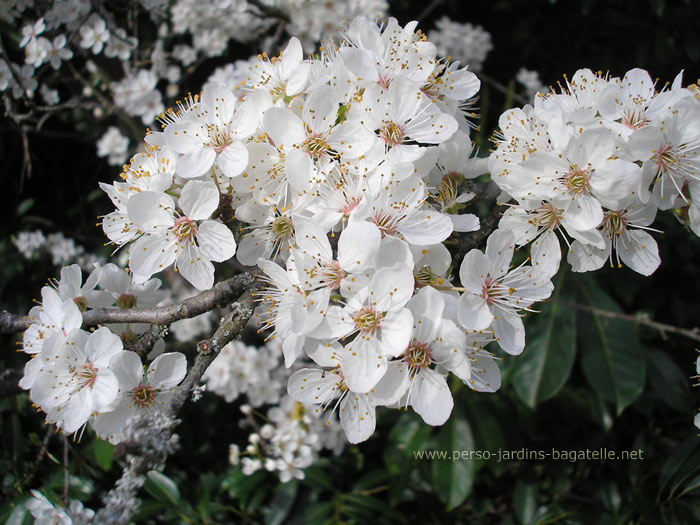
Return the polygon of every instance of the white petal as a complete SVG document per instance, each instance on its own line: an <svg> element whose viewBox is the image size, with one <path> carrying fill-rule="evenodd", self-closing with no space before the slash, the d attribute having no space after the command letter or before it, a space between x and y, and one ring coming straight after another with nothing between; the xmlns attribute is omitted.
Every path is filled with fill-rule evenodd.
<svg viewBox="0 0 700 525"><path fill-rule="evenodd" d="M214 267L210 260L194 245L186 242L177 257L176 267L183 277L193 286L199 290L208 290L214 285Z"/></svg>
<svg viewBox="0 0 700 525"><path fill-rule="evenodd" d="M230 229L223 224L213 221L204 221L199 226L196 235L196 239L202 254L212 261L221 262L230 259L236 253L236 243L233 235Z"/></svg>
<svg viewBox="0 0 700 525"><path fill-rule="evenodd" d="M507 274L512 260L514 249L514 237L512 233L508 231L498 229L490 235L487 241L486 255L489 259L491 263L491 269L490 274L492 278L498 278Z"/></svg>
<svg viewBox="0 0 700 525"><path fill-rule="evenodd" d="M379 351L382 355L391 356L398 356L404 351L410 342L412 334L413 318L411 312L406 307L396 312L388 312L382 321L381 326L381 343Z"/></svg>
<svg viewBox="0 0 700 525"><path fill-rule="evenodd" d="M486 329L494 318L485 299L468 291L463 293L460 298L457 316L459 322L464 328L472 330L481 330Z"/></svg>
<svg viewBox="0 0 700 525"><path fill-rule="evenodd" d="M96 377L91 389L94 406L94 410L99 412L109 407L115 400L119 392L119 383L115 375L109 370L101 371Z"/></svg>
<svg viewBox="0 0 700 525"><path fill-rule="evenodd" d="M186 179L199 177L207 173L214 164L216 157L216 151L206 147L202 147L185 154L179 158L176 170L178 175Z"/></svg>
<svg viewBox="0 0 700 525"><path fill-rule="evenodd" d="M376 425L375 406L370 402L368 394L348 392L340 406L340 421L349 442L355 444L366 440L373 434Z"/></svg>
<svg viewBox="0 0 700 525"><path fill-rule="evenodd" d="M647 232L635 229L631 229L618 238L617 251L622 261L633 270L645 276L649 276L657 269L661 262L659 257L657 244L653 237Z"/></svg>
<svg viewBox="0 0 700 525"><path fill-rule="evenodd" d="M417 210L411 214L399 224L399 231L408 243L420 245L426 245L441 242L448 238L453 230L453 223L449 216L434 210Z"/></svg>
<svg viewBox="0 0 700 525"><path fill-rule="evenodd" d="M479 218L475 215L471 214L449 214L448 216L453 224L453 230L457 232L470 232L479 230L480 226Z"/></svg>
<svg viewBox="0 0 700 525"><path fill-rule="evenodd" d="M491 262L488 256L477 249L472 249L465 256L461 264L459 273L461 285L469 292L480 295L482 292L484 284L489 276L491 269Z"/></svg>
<svg viewBox="0 0 700 525"><path fill-rule="evenodd" d="M159 389L164 389L173 387L179 384L185 377L187 370L187 361L184 355L178 352L162 354L155 359L148 368L147 377L147 381L150 386Z"/></svg>
<svg viewBox="0 0 700 525"><path fill-rule="evenodd" d="M370 298L376 310L381 311L394 311L403 307L409 300L413 293L415 281L413 276L413 272L407 267L397 267L393 268L383 268L377 271L372 278L369 287Z"/></svg>
<svg viewBox="0 0 700 525"><path fill-rule="evenodd" d="M537 239L531 244L531 255L533 266L537 268L544 274L550 277L556 274L559 268L561 260L561 249L555 232L546 232Z"/></svg>
<svg viewBox="0 0 700 525"><path fill-rule="evenodd" d="M145 235L136 241L132 246L129 253L129 267L133 274L134 283L140 284L146 281L154 274L168 267L174 262L176 257L177 243L176 239L158 235Z"/></svg>
<svg viewBox="0 0 700 525"><path fill-rule="evenodd" d="M377 342L375 338L366 339L359 335L356 339L347 344L342 355L341 364L344 380L349 389L354 392L365 393L369 392L379 381L383 376L387 369L387 362L386 358L379 355L377 346Z"/></svg>
<svg viewBox="0 0 700 525"><path fill-rule="evenodd" d="M228 177L235 177L241 174L245 170L248 165L249 157L248 151L244 145L240 142L234 142L227 147L218 155L216 162L222 173Z"/></svg>
<svg viewBox="0 0 700 525"><path fill-rule="evenodd" d="M382 378L372 390L373 403L376 405L386 406L391 405L399 401L409 387L410 380L407 366L399 361L393 361L388 364L386 372Z"/></svg>
<svg viewBox="0 0 700 525"><path fill-rule="evenodd" d="M172 226L174 222L174 218L173 214L175 207L172 198L165 194L152 192L141 192L132 196L129 200L127 204L128 215L137 227L143 231L148 232L163 230Z"/></svg>
<svg viewBox="0 0 700 525"><path fill-rule="evenodd" d="M223 123L227 123L232 119L236 103L236 98L231 88L223 83L213 82L207 84L202 94L201 101L202 106L208 111L208 118L215 118L219 120Z"/></svg>
<svg viewBox="0 0 700 525"><path fill-rule="evenodd" d="M295 144L303 142L306 135L304 129L303 121L290 110L278 107L271 107L264 112L263 119L263 128L274 142L275 146L281 149L283 146L290 147Z"/></svg>
<svg viewBox="0 0 700 525"><path fill-rule="evenodd" d="M188 181L182 190L179 202L179 206L188 218L194 220L199 220L208 219L217 208L219 204L219 192L215 184L211 181Z"/></svg>
<svg viewBox="0 0 700 525"><path fill-rule="evenodd" d="M85 351L88 357L93 363L99 367L107 367L114 356L123 351L123 344L120 337L104 326L89 335L85 347Z"/></svg>
<svg viewBox="0 0 700 525"><path fill-rule="evenodd" d="M416 412L418 413L427 424L435 426L444 424L450 416L454 404L453 399L445 378L434 370L428 369L424 369L413 378L413 383L409 388L409 396L408 401Z"/></svg>
<svg viewBox="0 0 700 525"><path fill-rule="evenodd" d="M118 381L120 390L123 391L131 390L140 383L143 377L143 368L140 357L134 352L130 351L124 351L118 353L110 360L109 365L110 370L114 373Z"/></svg>
<svg viewBox="0 0 700 525"><path fill-rule="evenodd" d="M376 253L379 248L381 240L381 235L378 229L372 224L362 221L352 221L346 227L341 234L338 243L338 261L343 269L348 272L360 272L372 265Z"/></svg>
<svg viewBox="0 0 700 525"><path fill-rule="evenodd" d="M499 311L494 321L494 328L497 341L500 347L508 353L512 355L520 354L524 348L525 344L525 330L521 318L515 314L511 314Z"/></svg>
<svg viewBox="0 0 700 525"><path fill-rule="evenodd" d="M301 369L293 374L289 379L288 388L288 393L292 399L304 403L324 404L337 396L340 391L340 377L335 373L317 369Z"/></svg>

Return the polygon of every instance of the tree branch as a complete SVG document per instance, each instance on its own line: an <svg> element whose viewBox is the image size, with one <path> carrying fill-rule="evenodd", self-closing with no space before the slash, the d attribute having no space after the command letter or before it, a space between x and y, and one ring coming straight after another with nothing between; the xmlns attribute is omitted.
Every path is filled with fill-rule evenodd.
<svg viewBox="0 0 700 525"><path fill-rule="evenodd" d="M503 207L501 206L494 206L487 217L480 221L480 227L478 231L461 234L458 238L458 248L455 257L455 267L458 268L465 255L472 249L481 247L491 233L497 229L498 224Z"/></svg>
<svg viewBox="0 0 700 525"><path fill-rule="evenodd" d="M665 340L667 337L667 333L677 334L691 339L696 341L700 341L700 328L687 329L650 320L645 314L639 313L633 315L610 311L559 300L555 300L558 304L580 310L589 312L599 316L611 319L615 319L637 323L654 329L659 331Z"/></svg>
<svg viewBox="0 0 700 525"><path fill-rule="evenodd" d="M194 317L211 310L218 306L222 307L227 305L252 285L254 278L250 273L243 273L216 284L212 289L174 305L163 307L126 309L127 310L105 308L89 310L83 313L83 326L111 323L130 323L134 322L149 323L157 325L168 325L178 320Z"/></svg>
<svg viewBox="0 0 700 525"><path fill-rule="evenodd" d="M3 310L0 314L0 333L5 334L9 334L21 332L27 329L32 324L28 316L17 315Z"/></svg>
<svg viewBox="0 0 700 525"><path fill-rule="evenodd" d="M475 182L470 180L466 180L459 186L459 193L473 193L474 195L471 201L483 201L496 199L503 191L491 180L483 182Z"/></svg>

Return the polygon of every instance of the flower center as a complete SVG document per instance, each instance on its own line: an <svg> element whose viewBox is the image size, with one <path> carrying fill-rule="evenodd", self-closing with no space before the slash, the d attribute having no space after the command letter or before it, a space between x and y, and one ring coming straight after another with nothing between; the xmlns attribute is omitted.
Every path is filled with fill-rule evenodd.
<svg viewBox="0 0 700 525"><path fill-rule="evenodd" d="M630 110L628 109L623 111L622 123L626 126L631 129L638 129L645 126L648 122L645 116L644 111L640 109L636 110Z"/></svg>
<svg viewBox="0 0 700 525"><path fill-rule="evenodd" d="M210 142L206 145L212 149L219 155L224 149L232 144L233 140L227 130L222 130L217 126L211 126L209 130L209 136Z"/></svg>
<svg viewBox="0 0 700 525"><path fill-rule="evenodd" d="M271 230L275 238L282 240L288 238L292 236L294 232L294 227L291 218L287 216L281 215L274 219L271 226Z"/></svg>
<svg viewBox="0 0 700 525"><path fill-rule="evenodd" d="M405 351L403 361L412 371L418 371L426 368L433 362L431 350L427 344L418 342L414 340Z"/></svg>
<svg viewBox="0 0 700 525"><path fill-rule="evenodd" d="M141 384L133 388L131 395L131 399L134 404L140 408L146 408L152 406L155 401L155 396L158 391L152 386L145 384Z"/></svg>
<svg viewBox="0 0 700 525"><path fill-rule="evenodd" d="M482 289L482 296L488 304L493 304L506 295L511 296L516 290L513 288L507 288L498 280L488 277L484 282Z"/></svg>
<svg viewBox="0 0 700 525"><path fill-rule="evenodd" d="M280 100L282 100L287 104L292 101L292 97L289 97L286 93L286 82L281 82L271 89L269 91L271 96L274 103Z"/></svg>
<svg viewBox="0 0 700 525"><path fill-rule="evenodd" d="M575 166L572 166L564 178L564 183L569 193L575 194L575 195L587 193L589 188L589 181L590 177L588 169L583 170Z"/></svg>
<svg viewBox="0 0 700 525"><path fill-rule="evenodd" d="M328 263L322 270L321 275L322 280L331 290L340 288L340 285L343 279L347 276L347 272L341 267L339 261L333 260Z"/></svg>
<svg viewBox="0 0 700 525"><path fill-rule="evenodd" d="M622 211L609 211L605 213L603 221L603 226L608 235L608 237L612 239L620 235L626 230L628 222L627 219Z"/></svg>
<svg viewBox="0 0 700 525"><path fill-rule="evenodd" d="M544 228L549 231L556 229L561 224L561 215L563 210L557 208L551 203L545 203L538 209L536 211L533 218L528 221L535 226Z"/></svg>
<svg viewBox="0 0 700 525"><path fill-rule="evenodd" d="M669 143L657 150L653 158L651 158L655 161L658 172L665 173L678 167L679 159L671 143Z"/></svg>
<svg viewBox="0 0 700 525"><path fill-rule="evenodd" d="M371 221L380 229L381 237L391 236L397 232L399 220L398 218L386 212L378 212L372 218L371 216Z"/></svg>
<svg viewBox="0 0 700 525"><path fill-rule="evenodd" d="M444 279L438 275L434 273L431 267L427 265L425 265L415 272L414 276L415 282L415 287L422 287L428 285L436 285L440 286L444 283Z"/></svg>
<svg viewBox="0 0 700 525"><path fill-rule="evenodd" d="M310 157L315 160L319 160L320 158L328 155L331 150L330 145L326 141L324 137L317 134L312 134L307 137L303 144L303 148Z"/></svg>
<svg viewBox="0 0 700 525"><path fill-rule="evenodd" d="M74 302L78 307L81 312L85 312L87 309L88 303L86 298L82 296L80 296L73 299Z"/></svg>
<svg viewBox="0 0 700 525"><path fill-rule="evenodd" d="M117 299L116 304L119 308L124 310L129 309L135 308L137 305L137 301L136 297L132 294L128 294L124 293Z"/></svg>
<svg viewBox="0 0 700 525"><path fill-rule="evenodd" d="M386 122L380 129L380 138L384 141L387 146L392 147L402 143L405 137L404 128L393 122Z"/></svg>
<svg viewBox="0 0 700 525"><path fill-rule="evenodd" d="M368 307L364 307L354 314L352 318L355 324L355 326L363 335L373 335L379 330L383 316L382 314L371 308Z"/></svg>
<svg viewBox="0 0 700 525"><path fill-rule="evenodd" d="M80 388L91 387L93 386L96 380L98 371L92 362L87 362L77 369L74 375Z"/></svg>
<svg viewBox="0 0 700 525"><path fill-rule="evenodd" d="M176 220L173 227L173 232L180 242L188 241L191 243L197 231L196 223L187 217L184 216L177 219Z"/></svg>

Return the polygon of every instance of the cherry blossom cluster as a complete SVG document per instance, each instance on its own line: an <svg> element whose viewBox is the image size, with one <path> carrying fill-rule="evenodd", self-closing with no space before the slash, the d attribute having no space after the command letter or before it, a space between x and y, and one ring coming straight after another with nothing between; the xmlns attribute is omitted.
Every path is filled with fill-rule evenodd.
<svg viewBox="0 0 700 525"><path fill-rule="evenodd" d="M248 436L248 444L242 453L236 444L231 445L229 451L229 461L234 465L240 464L242 472L247 475L263 469L276 473L283 484L294 478L303 480L305 476L303 469L313 464L322 450L332 450L335 455L340 454L345 446L344 432L337 421L320 417L317 413L290 397L284 396L280 401L279 405L269 408L264 417L266 421L261 427L253 417L254 413L249 405L242 405L241 410L248 416L247 423L256 430Z"/></svg>
<svg viewBox="0 0 700 525"><path fill-rule="evenodd" d="M253 431L248 437L249 442L242 453L237 443L231 445L229 458L232 464L241 466L244 473L249 474L261 469L277 472L281 481L286 482L293 478L303 479L303 469L314 463L322 449L332 449L336 454L341 452L345 442L342 429L337 421L319 417L317 412L310 410L286 395L286 386L292 371L280 365L282 350L279 342L269 341L266 345L256 348L234 340L224 347L204 375L208 390L220 395L228 402L233 402L241 395L246 395L248 403L240 407L246 423ZM257 411L264 405L268 406L265 417ZM266 423L260 424L254 416L260 416Z"/></svg>
<svg viewBox="0 0 700 525"><path fill-rule="evenodd" d="M153 305L162 301L166 293L158 290L161 281L153 279L143 284L134 284L130 275L112 263L96 268L82 283L82 273L78 265L63 267L59 280L43 288L41 304L28 312L33 324L24 332L22 350L33 357L26 365L20 387L29 390L30 399L47 414L47 422L54 423L67 434L74 433L89 424L99 436L116 444L121 440L129 422L141 413L155 413L168 403L174 387L182 381L186 372L186 357L179 353L163 353L163 342L155 347L150 357L155 357L145 371L139 354L124 349L124 343L133 342L148 325L115 325L103 326L92 332L82 330L82 312L90 308L113 308L128 309Z"/></svg>
<svg viewBox="0 0 700 525"><path fill-rule="evenodd" d="M281 481L286 482L293 478L304 479L303 469L314 463L322 449L330 449L339 454L345 443L342 429L336 419L328 420L286 395L286 386L292 371L280 365L282 350L280 343L269 341L266 345L256 348L234 340L224 347L204 375L208 390L220 395L229 403L235 401L241 395L246 395L248 403L240 407L245 417L241 422L254 430L248 437L248 444L242 453L237 444L231 444L229 459L234 466L240 464L244 473L249 474L261 469L277 472ZM255 417L263 404L269 406L262 426Z"/></svg>
<svg viewBox="0 0 700 525"><path fill-rule="evenodd" d="M466 255L459 272L462 288L451 283L452 256L443 243L455 232L469 232L480 228L477 216L460 212L472 195L459 190L463 182L487 172L486 160L473 157L468 110L480 84L469 68L437 59L435 46L412 23L402 28L393 18L381 25L361 16L349 23L341 42L328 42L320 55L304 59L301 42L293 37L279 58L262 55L250 62L246 78L237 86L211 80L199 96L192 96L161 116L163 130L146 135L147 148L123 168L122 181L103 186L117 209L103 218L103 230L116 246L127 246L129 266L136 284L172 266L197 289L208 289L214 284L214 264L236 257L240 264L260 267L269 286L260 294L259 324L281 340L286 367L308 357L321 368L296 371L289 381L289 393L296 401L338 407L341 423L351 443L367 439L374 430L376 406L412 406L429 424L440 425L448 419L453 403L445 376L449 371L477 391L496 391L501 382L494 356L482 347L495 340L505 351L516 354L523 350L525 338L520 314L551 294L550 277L529 263L510 268L516 240L507 231L489 238L486 254L476 250ZM246 367L240 365L233 375L220 366L213 369L225 379L210 377L214 389L226 391L232 399L248 380Z"/></svg>
<svg viewBox="0 0 700 525"><path fill-rule="evenodd" d="M538 95L533 105L507 111L500 118L500 134L496 136L497 150L489 157L489 170L495 183L514 200L502 217L499 228L513 232L517 246L530 244L533 263L550 276L557 272L561 259L560 238L566 242L568 260L574 271L583 272L598 269L608 262L613 266L625 265L644 275L651 275L660 263L656 241L649 232L658 210L678 209L678 215L696 234L700 234L700 97L695 87L681 88L681 74L672 83L659 91L646 71L633 68L622 79L599 75L584 68L563 84L561 91Z"/></svg>
<svg viewBox="0 0 700 525"><path fill-rule="evenodd" d="M43 255L48 255L51 259L53 265L59 266L75 262L83 268L91 268L94 263L100 263L104 262L101 256L86 252L84 247L75 243L73 239L66 237L61 231L45 235L41 230L19 232L14 240L17 249L25 259L32 260L38 259Z"/></svg>
<svg viewBox="0 0 700 525"><path fill-rule="evenodd" d="M53 504L40 492L36 490L31 491L32 497L24 504L34 519L34 524L47 525L81 525L92 523L95 515L94 511L88 508L84 508L82 503L77 500L71 500L67 507L57 506Z"/></svg>
<svg viewBox="0 0 700 525"><path fill-rule="evenodd" d="M33 115L38 119L66 108L83 108L77 120L83 120L87 114L94 118L92 129L103 130L98 145L98 155L108 157L110 164L117 165L125 160L129 142L141 138L134 135L135 119L149 126L164 109L164 101L182 92L180 86L204 60L224 54L231 40L245 43L265 39L265 48L277 47L281 34L298 34L308 52L312 52L325 35L338 30L342 22L362 12L384 16L388 6L386 0L360 0L352 2L304 0L279 0L260 2L241 0L180 0L170 3L159 0L134 3L129 6L129 15L125 16L123 9L113 9L110 3L97 5L81 0L54 0L34 5L33 1L0 4L0 19L21 29L16 48L0 57L0 90L17 101L10 106L18 121ZM128 21L137 18L151 27L139 29Z"/></svg>
<svg viewBox="0 0 700 525"><path fill-rule="evenodd" d="M473 71L480 71L487 57L493 46L490 33L480 26L467 23L462 23L452 20L446 15L436 21L436 28L427 33L430 41L434 42L439 56L446 57L468 64Z"/></svg>

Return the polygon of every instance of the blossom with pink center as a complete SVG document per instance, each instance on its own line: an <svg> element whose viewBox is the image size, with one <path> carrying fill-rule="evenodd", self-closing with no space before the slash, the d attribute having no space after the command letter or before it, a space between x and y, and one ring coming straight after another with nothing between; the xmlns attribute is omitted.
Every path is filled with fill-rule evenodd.
<svg viewBox="0 0 700 525"><path fill-rule="evenodd" d="M354 119L361 120L366 129L373 130L384 144L388 160L398 163L418 161L425 153L428 145L439 144L449 139L458 130L458 123L451 115L441 112L438 106L420 91L420 86L412 81L401 77L396 79L386 89L376 84L365 91L360 107L356 112L350 111L349 122Z"/></svg>
<svg viewBox="0 0 700 525"><path fill-rule="evenodd" d="M367 284L381 240L380 232L370 224L363 221L350 221L340 234L338 241L337 259L334 255L326 232L314 222L299 217L295 218L296 234L296 246L291 253L296 271L304 288L310 290L325 286L331 290L339 290L345 296L351 295Z"/></svg>
<svg viewBox="0 0 700 525"><path fill-rule="evenodd" d="M523 350L525 343L525 331L518 312L531 306L534 302L543 300L549 297L553 287L548 275L544 274L536 268L525 265L509 270L514 250L514 238L511 232L497 229L487 240L486 254L477 249L470 251L465 257L460 267L460 279L465 290L460 298L458 310L458 321L464 327L471 330L482 330L492 325L499 345L508 353L519 354Z"/></svg>
<svg viewBox="0 0 700 525"><path fill-rule="evenodd" d="M98 415L92 425L97 434L113 443L118 443L129 421L143 411L156 412L167 406L173 395L172 390L184 379L187 369L186 357L178 352L160 354L150 365L144 376L144 368L138 355L133 352L125 351L116 355L110 362L110 368L118 379L119 385L119 393L109 410Z"/></svg>
<svg viewBox="0 0 700 525"><path fill-rule="evenodd" d="M52 361L45 361L34 380L30 393L30 399L48 413L47 422L55 423L67 433L75 432L87 422L89 418L102 411L108 409L119 393L119 381L110 367L110 360L124 351L120 338L104 326L90 334L81 330L74 330L61 345L56 348Z"/></svg>
<svg viewBox="0 0 700 525"><path fill-rule="evenodd" d="M387 369L388 357L400 355L410 342L413 322L412 314L405 306L411 297L414 289L414 280L411 268L398 265L390 268L382 268L376 271L367 286L350 297L344 307L330 306L323 320L308 336L320 339L345 339L355 335L354 339L347 343L343 353L342 364L346 383L354 392L369 392L383 376Z"/></svg>
<svg viewBox="0 0 700 525"><path fill-rule="evenodd" d="M206 86L200 100L193 100L191 105L177 114L173 114L165 116L164 136L166 144L174 151L181 154L177 166L177 174L185 178L192 178L204 175L214 166L219 172L228 177L236 177L244 171L248 163L248 153L244 143L255 131L258 123L254 109L251 104L238 102L231 89L223 84L213 83Z"/></svg>
<svg viewBox="0 0 700 525"><path fill-rule="evenodd" d="M235 254L236 244L232 233L226 226L209 218L216 210L219 204L219 193L214 182L189 181L182 190L178 203L181 213L177 211L174 201L169 195L147 191L138 193L129 200L127 208L130 218L143 234L132 245L129 251L129 264L135 284L141 284L148 280L151 276L175 263L175 268L196 288L202 290L212 288L214 280L214 268L211 261L219 262L229 259Z"/></svg>

